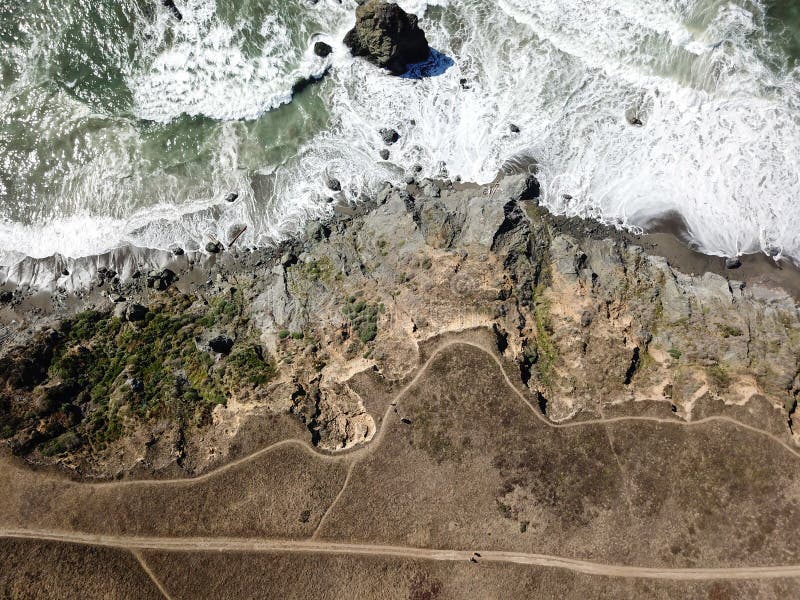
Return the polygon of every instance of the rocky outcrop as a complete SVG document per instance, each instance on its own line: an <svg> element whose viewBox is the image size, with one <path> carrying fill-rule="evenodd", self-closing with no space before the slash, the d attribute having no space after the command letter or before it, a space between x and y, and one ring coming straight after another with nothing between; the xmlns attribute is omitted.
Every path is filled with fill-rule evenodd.
<svg viewBox="0 0 800 600"><path fill-rule="evenodd" d="M687 275L619 232L590 221L552 216L538 204L539 184L535 177L519 173L485 186L415 179L400 188L387 184L374 198L349 206L338 193L330 219L308 225L303 234L275 249L237 255L235 249L210 258L200 278L188 255L176 258L171 270L157 269L126 284L104 283L127 298L117 306L119 321L107 310L85 313L9 349L0 347L0 427L14 451L36 462L57 462L103 476L130 473L198 473L229 458L228 453L292 434L331 452L368 443L388 406L375 401L377 385L396 390L412 377L427 342L450 334L471 335L476 328L489 333L514 382L546 418L559 422L621 414L655 414L685 421L723 413L794 442L791 424L799 393L800 317L795 300L784 291L725 278L745 270ZM19 289L14 296L15 307L25 294Z"/></svg>
<svg viewBox="0 0 800 600"><path fill-rule="evenodd" d="M430 49L424 32L419 28L416 15L407 13L396 4L377 0L369 0L356 9L356 26L344 37L344 42L351 50L354 56L363 57L380 67L387 69L395 75L404 74L410 65L424 61L430 56Z"/></svg>

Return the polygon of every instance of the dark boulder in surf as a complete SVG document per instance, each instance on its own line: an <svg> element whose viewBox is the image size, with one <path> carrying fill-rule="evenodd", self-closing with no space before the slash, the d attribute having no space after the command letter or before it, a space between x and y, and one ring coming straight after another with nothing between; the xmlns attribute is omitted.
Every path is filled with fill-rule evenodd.
<svg viewBox="0 0 800 600"><path fill-rule="evenodd" d="M429 57L431 51L424 32L419 28L417 16L406 12L396 4L377 0L369 0L356 9L356 23L354 28L348 32L343 41L350 48L354 56L363 57L380 67L384 68L396 75L404 74L410 65L424 61Z"/></svg>
<svg viewBox="0 0 800 600"><path fill-rule="evenodd" d="M331 46L326 43L321 41L317 41L314 45L313 50L314 54L319 57L324 58L330 55L333 51Z"/></svg>
<svg viewBox="0 0 800 600"><path fill-rule="evenodd" d="M175 18L180 21L183 17L180 11L175 4L173 0L162 0L163 6L168 9Z"/></svg>
<svg viewBox="0 0 800 600"><path fill-rule="evenodd" d="M385 144L390 145L394 144L399 140L400 136L396 130L388 128L383 128L379 130L379 134Z"/></svg>

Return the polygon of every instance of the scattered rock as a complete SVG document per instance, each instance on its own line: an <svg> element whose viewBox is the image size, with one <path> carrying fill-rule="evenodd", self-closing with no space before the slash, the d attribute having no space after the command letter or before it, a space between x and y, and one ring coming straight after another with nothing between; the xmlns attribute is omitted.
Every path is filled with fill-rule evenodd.
<svg viewBox="0 0 800 600"><path fill-rule="evenodd" d="M512 123L509 126L510 131L515 134L520 133L520 128L516 125Z"/></svg>
<svg viewBox="0 0 800 600"><path fill-rule="evenodd" d="M735 257L725 259L725 265L726 269L738 269L742 264L739 258Z"/></svg>
<svg viewBox="0 0 800 600"><path fill-rule="evenodd" d="M170 250L173 254L177 256L181 256L185 253L184 249L180 246L176 244L174 244L170 246Z"/></svg>
<svg viewBox="0 0 800 600"><path fill-rule="evenodd" d="M392 145L398 141L400 137L399 133L395 129L387 128L383 128L378 131L384 143L388 145Z"/></svg>
<svg viewBox="0 0 800 600"><path fill-rule="evenodd" d="M356 9L356 25L344 38L344 42L351 50L354 56L363 57L380 67L387 69L395 75L400 75L408 70L409 65L424 61L430 56L430 48L424 33L418 26L418 20L415 15L406 13L399 5L379 0L369 0Z"/></svg>
<svg viewBox="0 0 800 600"><path fill-rule="evenodd" d="M326 187L332 191L337 192L341 191L342 187L340 182L338 179L327 176L325 182Z"/></svg>
<svg viewBox="0 0 800 600"><path fill-rule="evenodd" d="M317 41L314 45L313 50L314 54L319 57L324 58L328 56L332 53L333 49L330 45L326 43L321 41Z"/></svg>
<svg viewBox="0 0 800 600"><path fill-rule="evenodd" d="M162 0L163 6L167 8L170 12L177 20L181 21L183 17L180 11L175 4L174 0Z"/></svg>
<svg viewBox="0 0 800 600"><path fill-rule="evenodd" d="M429 183L424 187L423 191L425 195L434 198L439 198L441 195L441 190L439 186L433 183Z"/></svg>
<svg viewBox="0 0 800 600"><path fill-rule="evenodd" d="M224 335L220 335L209 340L208 345L211 350L218 353L228 355L233 347L234 341L229 337Z"/></svg>
<svg viewBox="0 0 800 600"><path fill-rule="evenodd" d="M459 81L461 88L465 90L469 90L470 88L467 78L461 78Z"/></svg>
<svg viewBox="0 0 800 600"><path fill-rule="evenodd" d="M140 379L133 377L135 378L130 378L127 382L132 392L136 394L141 394L145 391L144 383Z"/></svg>
<svg viewBox="0 0 800 600"><path fill-rule="evenodd" d="M225 198L225 202L231 203L237 200L239 196L239 194L235 192L230 192L232 193L227 194Z"/></svg>
<svg viewBox="0 0 800 600"><path fill-rule="evenodd" d="M205 247L206 252L214 254L220 253L223 249L222 244L218 241L209 241Z"/></svg>
<svg viewBox="0 0 800 600"><path fill-rule="evenodd" d="M0 291L0 303L5 304L10 303L13 299L13 293L7 290L2 290L4 291Z"/></svg>
<svg viewBox="0 0 800 600"><path fill-rule="evenodd" d="M379 153L380 158L383 160L388 160L390 156L390 152L386 149L382 149Z"/></svg>
<svg viewBox="0 0 800 600"><path fill-rule="evenodd" d="M136 303L131 303L133 304L128 305L125 311L125 319L131 322L136 322L144 320L148 311L148 308L140 304Z"/></svg>
<svg viewBox="0 0 800 600"><path fill-rule="evenodd" d="M152 288L158 291L165 291L175 279L175 273L169 269L165 269L161 271L149 271L147 278L147 287Z"/></svg>

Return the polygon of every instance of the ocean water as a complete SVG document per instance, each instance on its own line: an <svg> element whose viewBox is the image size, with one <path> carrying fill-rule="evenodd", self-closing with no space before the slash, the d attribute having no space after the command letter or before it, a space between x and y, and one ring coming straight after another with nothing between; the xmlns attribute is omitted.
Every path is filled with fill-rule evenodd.
<svg viewBox="0 0 800 600"><path fill-rule="evenodd" d="M329 210L325 175L336 176L353 202L387 180L400 182L406 170L419 163L429 177L445 173L478 182L489 182L506 163L536 158L546 205L559 213L588 216L631 229L647 228L666 215L680 215L692 246L721 257L763 251L800 261L800 4L792 0L400 0L402 7L419 15L432 46L453 62L445 71L426 78L396 78L350 56L340 41L354 22L355 0L174 0L185 18L179 22L156 0L0 0L0 266L28 256L86 256L127 243L165 249L175 242L192 250L214 237L225 241L246 224L239 245L269 245ZM388 161L380 160L380 127L394 127L402 134ZM294 83L329 69L324 79L293 96ZM335 52L323 61L310 50L317 39L331 43ZM234 204L223 202L231 190L241 195Z"/></svg>

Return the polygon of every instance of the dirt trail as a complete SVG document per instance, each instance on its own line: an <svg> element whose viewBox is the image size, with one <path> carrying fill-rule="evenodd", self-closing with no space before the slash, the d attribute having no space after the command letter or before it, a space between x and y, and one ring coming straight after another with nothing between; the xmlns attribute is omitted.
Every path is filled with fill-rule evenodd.
<svg viewBox="0 0 800 600"><path fill-rule="evenodd" d="M728 580L790 578L800 577L800 565L723 568L656 568L605 564L550 555L486 550L453 550L384 545L325 542L309 540L260 539L219 537L213 538L196 537L182 538L119 536L98 535L46 530L2 529L0 537L77 544L122 549L136 552L141 550L179 552L286 552L367 556L381 556L440 561L468 561L478 552L476 568L483 562L511 563L563 569L584 574L615 577L689 581L694 580Z"/></svg>
<svg viewBox="0 0 800 600"><path fill-rule="evenodd" d="M485 352L499 368L507 385L543 424L553 428L569 428L629 421L653 422L681 426L697 426L716 421L722 421L769 438L800 459L800 453L775 435L724 416L713 416L695 421L683 421L679 419L638 416L625 416L564 423L553 423L543 415L511 380L501 360L491 348L473 341L453 340L440 345L418 369L416 375L397 393L384 414L379 431L370 444L364 447L337 454L318 452L302 440L289 439L278 442L195 478L185 479L129 481L81 484L86 486L189 485L209 479L220 473L246 463L279 447L296 446L322 460L352 461L339 494L324 515L310 539L300 540L234 538L224 537L149 537L98 535L77 532L31 529L0 529L0 538L8 538L58 542L124 549L133 553L165 596L170 597L140 557L139 551L150 550L181 552L213 551L218 552L288 552L380 556L445 561L469 561L475 550L455 550L323 541L316 539L325 521L344 492L358 460L379 446L392 416L392 408L425 374L430 364L445 350L454 346L470 346ZM800 565L723 568L698 568L676 569L613 565L549 555L475 549L481 554L478 562L497 562L557 568L585 574L617 577L674 580L714 580L786 578L800 577Z"/></svg>
<svg viewBox="0 0 800 600"><path fill-rule="evenodd" d="M132 553L135 558L145 572L166 600L174 600L156 575L150 568L142 556L139 550L133 550Z"/></svg>
<svg viewBox="0 0 800 600"><path fill-rule="evenodd" d="M479 343L463 340L453 340L443 344L434 350L426 361L419 367L415 376L396 394L384 413L378 432L368 445L335 453L320 452L304 441L292 438L280 441L196 477L187 478L152 480L131 480L93 483L89 482L81 484L87 486L108 487L174 485L190 485L194 483L211 479L218 474L247 463L277 448L285 446L296 446L322 460L332 461L347 460L355 460L372 452L380 444L392 415L394 406L425 374L430 364L444 351L454 346L467 346L476 348L486 353L499 368L505 382L514 393L530 410L541 423L553 428L569 428L625 422L647 422L689 427L698 426L714 422L724 422L766 437L778 444L797 458L800 458L800 452L775 435L764 430L743 423L727 416L711 416L693 421L685 421L678 418L665 418L642 416L624 416L560 423L554 423L544 416L517 387L508 375L504 366L493 350Z"/></svg>

